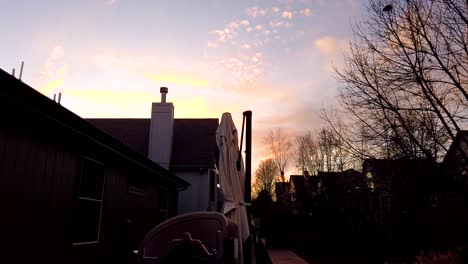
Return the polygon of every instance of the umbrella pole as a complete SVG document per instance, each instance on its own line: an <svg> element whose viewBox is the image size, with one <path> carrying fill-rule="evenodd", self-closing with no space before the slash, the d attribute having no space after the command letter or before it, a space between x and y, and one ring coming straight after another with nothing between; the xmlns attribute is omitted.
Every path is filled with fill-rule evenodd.
<svg viewBox="0 0 468 264"><path fill-rule="evenodd" d="M245 156L245 188L244 199L246 204L251 204L251 164L252 142L252 111L245 111L243 113L245 120L246 145ZM255 248L255 232L251 225L252 216L251 215L251 206L246 207L248 222L249 222L250 236L244 245L244 249L246 249L244 252L244 263L249 264L256 263L255 258L255 254L253 251Z"/></svg>
<svg viewBox="0 0 468 264"><path fill-rule="evenodd" d="M252 111L245 111L243 114L246 119L246 140L245 161L245 202L247 203L251 203L251 164L252 142Z"/></svg>

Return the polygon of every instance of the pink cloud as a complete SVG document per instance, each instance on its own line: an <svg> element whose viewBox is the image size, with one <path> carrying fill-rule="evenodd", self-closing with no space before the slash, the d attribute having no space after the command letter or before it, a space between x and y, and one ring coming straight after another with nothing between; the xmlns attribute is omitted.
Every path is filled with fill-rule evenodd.
<svg viewBox="0 0 468 264"><path fill-rule="evenodd" d="M245 10L245 13L250 17L255 18L260 17L264 17L268 14L268 10L267 9L263 9L256 6L252 7L250 7Z"/></svg>
<svg viewBox="0 0 468 264"><path fill-rule="evenodd" d="M301 9L300 13L305 16L311 16L312 14L312 10L310 8L306 8L302 10Z"/></svg>
<svg viewBox="0 0 468 264"><path fill-rule="evenodd" d="M106 0L105 3L106 5L113 6L116 2L116 0Z"/></svg>
<svg viewBox="0 0 468 264"><path fill-rule="evenodd" d="M293 13L289 11L283 11L282 13L282 17L284 18L291 19L293 18Z"/></svg>

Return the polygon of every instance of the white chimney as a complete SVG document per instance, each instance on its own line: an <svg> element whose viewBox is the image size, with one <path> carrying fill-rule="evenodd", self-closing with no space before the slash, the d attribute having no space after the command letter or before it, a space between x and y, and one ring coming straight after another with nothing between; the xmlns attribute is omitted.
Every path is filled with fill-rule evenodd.
<svg viewBox="0 0 468 264"><path fill-rule="evenodd" d="M160 88L161 98L161 103L166 103L166 95L168 92L168 88L166 87L162 87Z"/></svg>
<svg viewBox="0 0 468 264"><path fill-rule="evenodd" d="M169 169L172 150L173 127L174 117L174 107L172 103L166 103L166 95L168 92L168 88L164 87L160 87L161 97L161 103L152 103L152 112L151 116L149 140L148 157L150 159L157 163L164 168Z"/></svg>

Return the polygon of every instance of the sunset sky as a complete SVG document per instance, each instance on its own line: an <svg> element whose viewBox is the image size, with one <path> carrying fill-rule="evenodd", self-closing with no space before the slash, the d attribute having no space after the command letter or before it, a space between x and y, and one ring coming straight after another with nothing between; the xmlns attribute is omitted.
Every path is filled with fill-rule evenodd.
<svg viewBox="0 0 468 264"><path fill-rule="evenodd" d="M0 30L2 37L0 55L0 68L10 72L13 67L19 69L21 61L25 61L23 81L50 97L59 92L63 92L62 105L82 117L123 117L150 118L151 101L160 101L159 86L169 86L168 100L175 104L175 118L220 118L223 112L231 112L239 129L243 110L253 110L254 171L260 159L269 154L262 141L269 129L280 128L292 135L320 128L319 112L322 105L328 106L335 101L337 83L333 76L332 65L341 65L343 52L352 38L351 25L360 19L364 11L364 2L357 0L286 0L252 1L191 0L179 1L135 0L86 0L78 1L56 0L26 1L21 0L9 1L1 0Z"/></svg>

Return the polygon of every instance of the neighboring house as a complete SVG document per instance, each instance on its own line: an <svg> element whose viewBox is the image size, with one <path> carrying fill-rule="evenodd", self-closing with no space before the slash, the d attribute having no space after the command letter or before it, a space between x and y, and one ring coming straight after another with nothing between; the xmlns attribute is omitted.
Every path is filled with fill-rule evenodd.
<svg viewBox="0 0 468 264"><path fill-rule="evenodd" d="M459 132L449 148L441 166L443 175L447 182L447 191L467 192L468 190L468 130Z"/></svg>
<svg viewBox="0 0 468 264"><path fill-rule="evenodd" d="M0 258L2 263L117 263L124 262L137 247L146 232L167 218L177 214L178 192L188 187L188 183L99 129L57 103L0 69L0 175L2 189L0 193L0 207L2 211L0 227L2 254Z"/></svg>
<svg viewBox="0 0 468 264"><path fill-rule="evenodd" d="M436 163L432 161L424 159L413 160L411 159L398 159L394 160L378 159L366 159L363 164L363 175L368 186L371 190L386 191L392 193L415 193L431 191L437 178L438 167Z"/></svg>
<svg viewBox="0 0 468 264"><path fill-rule="evenodd" d="M290 201L290 196L289 192L290 184L289 182L276 182L275 185L275 189L276 201L280 203L289 203Z"/></svg>
<svg viewBox="0 0 468 264"><path fill-rule="evenodd" d="M189 183L190 187L179 193L179 204L178 213L183 213L197 211L214 210L216 206L218 177L215 165L217 157L216 132L219 122L217 118L195 119L174 119L174 104L165 102L167 90L164 86L161 90L162 95L161 102L152 104L151 119L125 119L121 118L113 119L86 119L91 123L131 147L142 155L146 156Z"/></svg>
<svg viewBox="0 0 468 264"><path fill-rule="evenodd" d="M307 197L308 193L308 190L306 189L305 178L308 176L300 175L290 175L289 181L290 183L288 192L290 196L290 200L293 202L299 201L303 201L306 195Z"/></svg>
<svg viewBox="0 0 468 264"><path fill-rule="evenodd" d="M300 200L304 203L309 198L319 193L319 182L317 176L310 176L306 170L303 175L291 175L289 178L290 185L289 188L289 192L291 196L291 200L294 201Z"/></svg>
<svg viewBox="0 0 468 264"><path fill-rule="evenodd" d="M326 194L333 195L340 195L358 192L365 190L367 186L364 178L362 173L352 169L350 169L340 172L318 172L317 176L318 180L321 184L320 191Z"/></svg>
<svg viewBox="0 0 468 264"><path fill-rule="evenodd" d="M466 224L468 221L468 209L467 205L468 201L468 131L460 131L457 135L448 150L441 165L441 175L443 180L440 181L441 191L438 196L438 200L433 202L443 209L443 217L439 217L439 224L443 223L444 228L440 228L440 233L446 235L438 240L449 239L447 240L464 241L468 236L468 228Z"/></svg>
<svg viewBox="0 0 468 264"><path fill-rule="evenodd" d="M318 181L321 183L320 189L320 193L321 193L328 196L337 194L337 193L339 186L337 186L338 182L339 175L342 173L338 172L325 172L319 171L317 174Z"/></svg>
<svg viewBox="0 0 468 264"><path fill-rule="evenodd" d="M306 170L303 175L290 175L290 185L289 192L291 196L292 200L298 199L303 199L306 197L310 197L319 193L320 183L318 177L314 175L310 176L308 172Z"/></svg>
<svg viewBox="0 0 468 264"><path fill-rule="evenodd" d="M291 204L292 205L293 213L298 214L296 213L304 212L307 206L311 205L312 192L309 183L310 183L309 179L313 177L313 178L317 178L314 176L308 176L308 174L303 175L291 175L289 183L290 183L288 192L289 192Z"/></svg>
<svg viewBox="0 0 468 264"><path fill-rule="evenodd" d="M440 179L438 176L438 167L436 163L432 161L423 159L416 160L404 159L391 160L379 159L369 159L364 161L363 166L363 174L375 199L373 209L373 215L378 222L389 225L387 230L393 234L402 231L398 225L411 221L421 212L427 212L433 206L432 202L435 198L437 194L437 190Z"/></svg>

